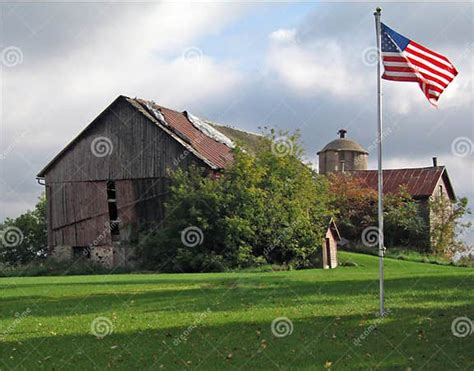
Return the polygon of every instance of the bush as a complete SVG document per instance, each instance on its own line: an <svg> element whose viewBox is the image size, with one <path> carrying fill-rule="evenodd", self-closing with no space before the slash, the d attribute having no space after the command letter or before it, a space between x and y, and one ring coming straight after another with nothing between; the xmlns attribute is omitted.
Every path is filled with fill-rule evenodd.
<svg viewBox="0 0 474 371"><path fill-rule="evenodd" d="M272 131L263 139L255 155L251 155L239 148L234 149L234 163L221 174L210 174L201 168L195 167L185 170L178 170L172 174L172 183L163 226L153 231L142 231L138 248L144 267L169 272L190 272L217 271L258 266L264 264L286 265L293 267L308 267L313 266L321 244L328 216L332 214L327 182L324 177L318 177L302 160L302 153L298 134L281 133L291 145L292 152L283 157L271 149L277 139L276 132Z"/></svg>
<svg viewBox="0 0 474 371"><path fill-rule="evenodd" d="M77 262L71 265L70 262L60 262L48 259L40 262L35 262L20 266L0 265L0 277L33 276L51 276L74 275L106 274L115 273L113 274L127 273L132 270L125 268L117 268L109 269L99 264L88 261Z"/></svg>
<svg viewBox="0 0 474 371"><path fill-rule="evenodd" d="M43 194L36 205L34 210L25 213L14 219L7 218L0 227L1 238L0 239L0 263L7 265L18 266L41 261L46 257L47 241L46 208L46 199Z"/></svg>

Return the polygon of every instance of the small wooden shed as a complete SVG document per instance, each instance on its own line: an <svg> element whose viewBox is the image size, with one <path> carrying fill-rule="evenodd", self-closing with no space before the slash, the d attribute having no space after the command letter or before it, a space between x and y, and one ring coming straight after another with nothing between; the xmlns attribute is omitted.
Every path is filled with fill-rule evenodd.
<svg viewBox="0 0 474 371"><path fill-rule="evenodd" d="M330 218L327 224L328 225L325 236L322 248L321 257L321 264L323 269L329 269L336 268L338 264L337 257L337 244L341 239L337 226L334 219Z"/></svg>

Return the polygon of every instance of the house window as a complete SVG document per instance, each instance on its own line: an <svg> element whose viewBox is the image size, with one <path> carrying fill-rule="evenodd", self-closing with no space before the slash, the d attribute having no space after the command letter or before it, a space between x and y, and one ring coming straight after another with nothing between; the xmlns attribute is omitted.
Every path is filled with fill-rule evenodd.
<svg viewBox="0 0 474 371"><path fill-rule="evenodd" d="M108 204L109 220L109 224L112 237L112 240L117 240L120 233L119 226L118 211L117 207L116 192L115 182L111 180L107 182L107 198Z"/></svg>
<svg viewBox="0 0 474 371"><path fill-rule="evenodd" d="M439 195L442 196L443 194L443 186L441 185L439 185Z"/></svg>

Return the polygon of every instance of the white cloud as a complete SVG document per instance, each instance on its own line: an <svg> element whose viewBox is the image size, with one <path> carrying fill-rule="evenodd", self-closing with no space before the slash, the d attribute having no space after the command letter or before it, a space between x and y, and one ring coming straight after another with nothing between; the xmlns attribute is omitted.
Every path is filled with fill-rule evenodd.
<svg viewBox="0 0 474 371"><path fill-rule="evenodd" d="M280 29L273 32L269 35L270 40L275 42L282 43L288 43L297 42L297 33L296 29Z"/></svg>
<svg viewBox="0 0 474 371"><path fill-rule="evenodd" d="M270 34L271 43L267 58L267 64L270 71L276 74L279 81L295 92L301 94L327 94L336 98L354 98L359 96L364 87L362 76L351 66L353 59L337 40L327 39L322 39L310 45L298 42L296 31L292 29L288 30L280 29Z"/></svg>

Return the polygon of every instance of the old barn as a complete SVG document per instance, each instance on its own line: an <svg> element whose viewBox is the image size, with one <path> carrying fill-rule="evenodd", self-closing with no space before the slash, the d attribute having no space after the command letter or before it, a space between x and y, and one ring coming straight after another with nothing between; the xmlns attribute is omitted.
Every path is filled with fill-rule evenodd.
<svg viewBox="0 0 474 371"><path fill-rule="evenodd" d="M46 188L48 223L48 243L51 255L58 260L67 260L84 256L109 267L133 265L133 250L129 248L129 242L133 239L137 229L151 222L158 223L163 219L170 170L195 164L203 166L211 172L218 172L232 161L232 149L235 141L245 142L249 148L258 144L258 135L212 124L200 119L185 111L179 112L157 105L153 101L119 96L51 161L37 176Z"/></svg>

